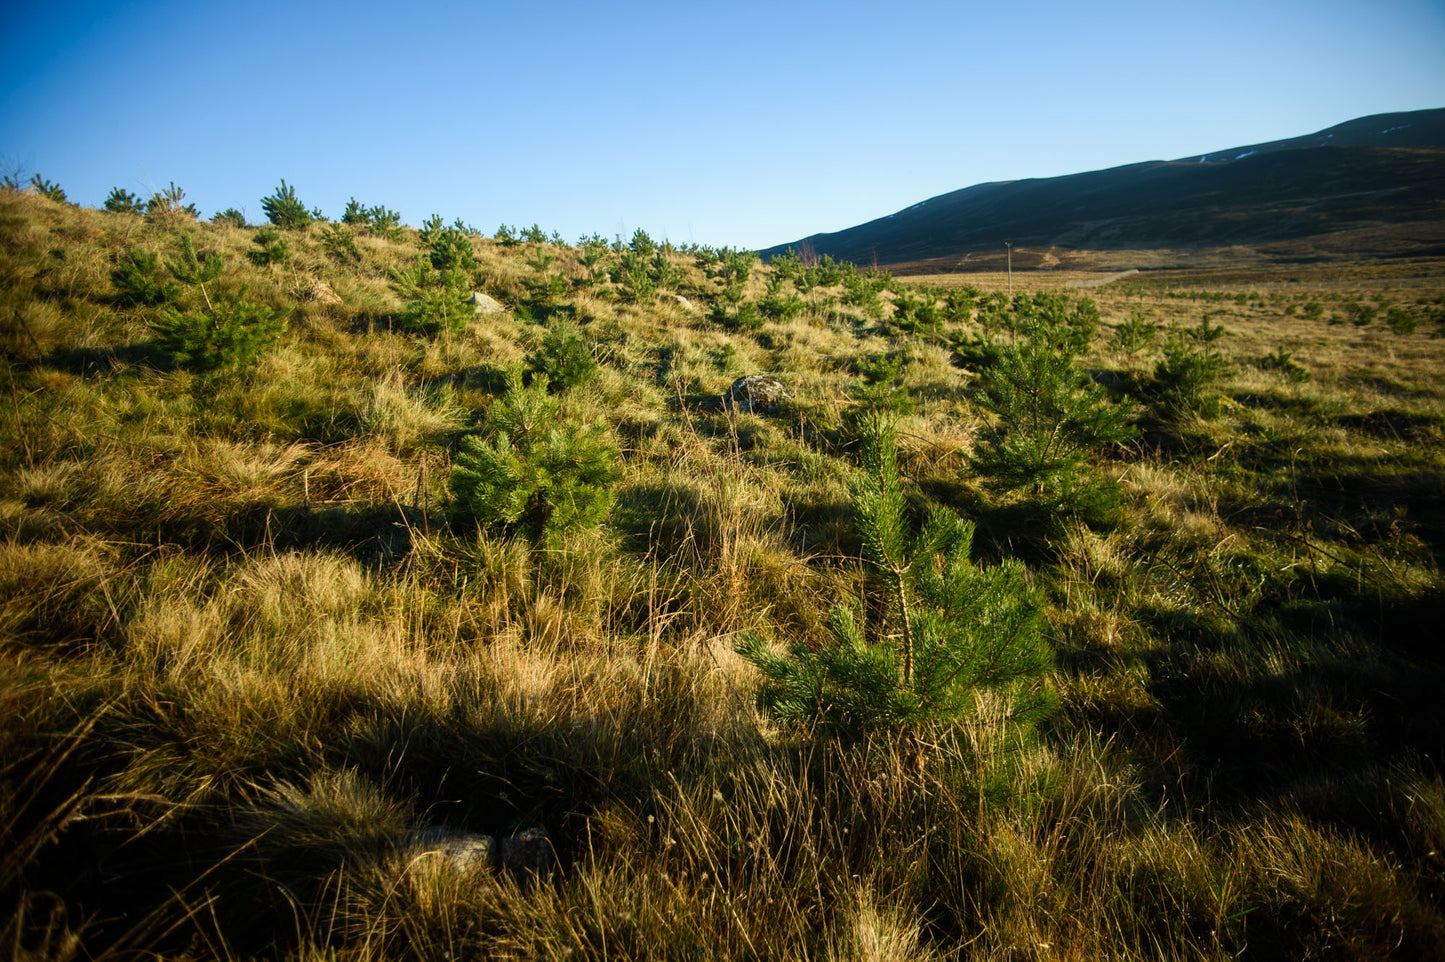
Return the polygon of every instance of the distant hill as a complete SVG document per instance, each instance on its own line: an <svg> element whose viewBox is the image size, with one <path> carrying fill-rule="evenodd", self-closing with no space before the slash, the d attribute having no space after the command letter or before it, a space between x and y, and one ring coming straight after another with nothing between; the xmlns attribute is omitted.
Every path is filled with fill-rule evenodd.
<svg viewBox="0 0 1445 962"><path fill-rule="evenodd" d="M1445 108L1361 118L1302 137L1226 149L1171 161L1150 161L1099 171L1057 177L981 184L938 196L868 223L833 233L817 234L761 251L764 257L804 247L848 261L939 271L959 269L971 254L1001 252L1005 244L1060 252L1173 250L1182 254L1220 248L1250 248L1278 260L1315 261L1344 257L1445 256Z"/></svg>

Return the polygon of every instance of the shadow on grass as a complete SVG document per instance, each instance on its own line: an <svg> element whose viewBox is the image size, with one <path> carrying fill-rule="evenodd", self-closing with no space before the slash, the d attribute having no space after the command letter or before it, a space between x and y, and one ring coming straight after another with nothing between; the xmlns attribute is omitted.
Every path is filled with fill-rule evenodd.
<svg viewBox="0 0 1445 962"><path fill-rule="evenodd" d="M1445 686L1445 650L1435 628L1445 622L1445 591L1391 590L1347 579L1321 579L1263 598L1241 619L1188 607L1161 607L1139 613L1145 629L1163 644L1131 654L1112 654L1113 671L1130 670L1147 679L1148 698L1136 704L1122 701L1097 702L1084 712L1084 723L1131 744L1147 783L1180 811L1205 803L1213 818L1248 823L1260 808L1287 809L1307 802L1309 817L1353 831L1387 836L1387 820L1367 803L1388 788L1391 769L1436 771L1445 753L1445 717L1437 707ZM1088 657L1064 655L1061 666L1069 672L1088 672Z"/></svg>

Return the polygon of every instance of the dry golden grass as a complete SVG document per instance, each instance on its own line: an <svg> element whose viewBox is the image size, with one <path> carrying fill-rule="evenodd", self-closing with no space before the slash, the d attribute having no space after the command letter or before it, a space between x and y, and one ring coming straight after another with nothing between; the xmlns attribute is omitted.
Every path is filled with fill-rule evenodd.
<svg viewBox="0 0 1445 962"><path fill-rule="evenodd" d="M707 319L720 287L687 254L674 257L691 311L670 296L625 304L606 282L548 304L532 298L536 247L474 238L478 284L513 309L436 338L403 333L388 273L419 256L417 242L358 237L359 265L328 258L317 225L294 235L289 266L250 266L253 231L206 224L156 225L6 193L0 196L0 339L8 403L0 418L0 889L15 908L0 924L19 955L382 959L404 957L966 959L1432 958L1445 943L1437 854L1444 843L1438 660L1418 629L1439 616L1445 345L1431 316L1445 290L1430 266L1145 271L1090 290L1104 322L1084 367L1112 392L1133 394L1140 437L1092 464L1124 493L1112 526L1066 521L1047 538L966 472L966 453L987 424L961 351L981 331L972 320L912 339L840 302L841 286L813 292L802 316L745 333ZM1025 743L984 692L969 728L932 732L923 747L882 736L853 746L778 727L754 703L755 668L733 650L742 632L829 645L828 610L867 597L846 485L856 460L858 362L900 356L900 460L911 503L967 513L981 554L1023 557L1046 605L1061 711ZM619 449L617 500L608 526L549 545L456 512L447 486L453 453L559 315L578 325L600 366L593 380L560 393L559 420L604 424ZM116 305L108 277L115 256L135 245L171 254L177 227L230 260L222 285L296 310L280 343L250 370L213 379L169 366L148 344L147 309ZM1233 368L1218 417L1177 416L1155 405L1150 384L1170 327L1194 327L1206 313L1228 331L1219 346ZM560 857L556 874L537 879L396 855L399 835L435 825L496 835L545 826ZM738 375L777 374L794 400L772 416L728 412L717 397ZM1014 271L1015 291L1053 291L1122 267L1060 259L1058 271ZM1416 334L1328 320L1353 299L1419 313ZM1111 336L1137 310L1161 327L1157 341L1126 357ZM905 280L1006 291L1000 273ZM324 280L342 303L297 300L297 287ZM581 278L576 250L552 247L554 272ZM764 295L768 268L753 266L747 297ZM1283 348L1308 379L1265 361Z"/></svg>

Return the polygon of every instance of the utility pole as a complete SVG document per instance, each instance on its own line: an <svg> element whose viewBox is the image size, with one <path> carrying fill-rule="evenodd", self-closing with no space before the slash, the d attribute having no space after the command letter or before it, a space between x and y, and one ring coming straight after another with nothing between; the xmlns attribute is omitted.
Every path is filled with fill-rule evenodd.
<svg viewBox="0 0 1445 962"><path fill-rule="evenodd" d="M1008 294L1011 303L1013 297L1011 267L1011 242L1006 241L1005 244L1007 252L1008 278Z"/></svg>

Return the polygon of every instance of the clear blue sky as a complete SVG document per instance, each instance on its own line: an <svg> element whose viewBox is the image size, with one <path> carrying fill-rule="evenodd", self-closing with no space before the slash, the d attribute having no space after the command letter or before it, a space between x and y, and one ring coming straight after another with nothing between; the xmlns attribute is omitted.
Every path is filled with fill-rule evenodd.
<svg viewBox="0 0 1445 962"><path fill-rule="evenodd" d="M9 172L42 173L82 204L99 206L113 185L144 195L175 180L206 215L233 206L262 221L260 202L285 177L305 203L337 218L349 197L399 210L411 225L436 212L491 232L502 222L559 231L570 241L587 232L630 235L637 226L676 241L758 248L856 224L948 191L987 181L1065 174L1300 135L1367 114L1445 106L1445 4L1438 0L1219 0L1193 3L821 2L766 3L396 2L57 2L9 5L0 28L0 156Z"/></svg>

